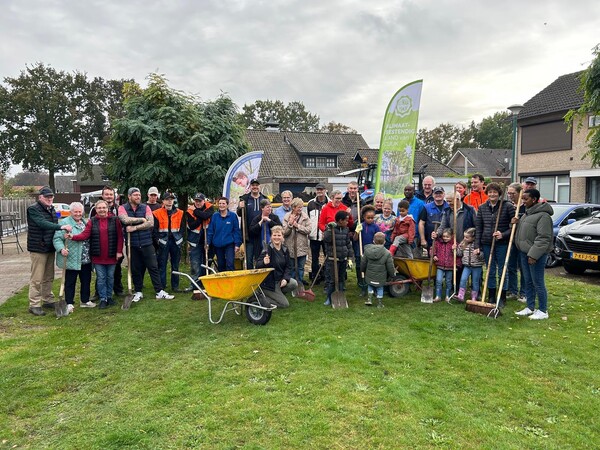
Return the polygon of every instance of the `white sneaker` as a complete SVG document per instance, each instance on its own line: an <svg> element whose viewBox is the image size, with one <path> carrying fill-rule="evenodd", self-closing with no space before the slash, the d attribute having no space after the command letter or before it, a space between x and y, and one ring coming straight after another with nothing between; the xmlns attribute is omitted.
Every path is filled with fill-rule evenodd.
<svg viewBox="0 0 600 450"><path fill-rule="evenodd" d="M80 307L85 308L92 308L96 307L96 303L92 302L93 301L89 301L85 303L82 303L80 306Z"/></svg>
<svg viewBox="0 0 600 450"><path fill-rule="evenodd" d="M539 320L548 319L549 316L547 312L543 312L540 310L535 310L533 314L529 317L529 319L534 320Z"/></svg>
<svg viewBox="0 0 600 450"><path fill-rule="evenodd" d="M526 303L527 302L527 298L523 295L521 295L517 298L517 302L518 301L522 303Z"/></svg>
<svg viewBox="0 0 600 450"><path fill-rule="evenodd" d="M67 304L67 314L70 314L74 312L74 305L72 304Z"/></svg>
<svg viewBox="0 0 600 450"><path fill-rule="evenodd" d="M174 298L174 295L171 295L166 292L167 291L162 290L156 294L156 299L165 299L169 300Z"/></svg>
<svg viewBox="0 0 600 450"><path fill-rule="evenodd" d="M521 316L528 316L534 314L534 311L533 311L527 307L519 311L515 312L516 315Z"/></svg>
<svg viewBox="0 0 600 450"><path fill-rule="evenodd" d="M143 293L141 292L136 292L133 297L132 302L139 302L142 298L143 300Z"/></svg>

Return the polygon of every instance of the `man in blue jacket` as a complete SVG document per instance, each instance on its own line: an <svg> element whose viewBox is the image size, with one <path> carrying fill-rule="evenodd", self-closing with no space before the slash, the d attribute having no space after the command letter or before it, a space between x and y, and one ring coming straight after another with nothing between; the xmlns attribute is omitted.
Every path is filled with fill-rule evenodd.
<svg viewBox="0 0 600 450"><path fill-rule="evenodd" d="M235 253L238 251L242 241L237 215L228 209L229 199L225 197L220 197L217 201L218 210L212 217L207 232L207 241L206 245L213 245L217 259L218 268L219 272L227 270L229 271L234 270L234 263Z"/></svg>

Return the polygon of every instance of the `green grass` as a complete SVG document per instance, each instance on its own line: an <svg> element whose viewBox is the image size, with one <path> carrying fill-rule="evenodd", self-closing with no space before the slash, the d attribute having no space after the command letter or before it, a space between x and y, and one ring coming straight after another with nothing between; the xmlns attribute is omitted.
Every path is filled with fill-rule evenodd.
<svg viewBox="0 0 600 450"><path fill-rule="evenodd" d="M219 326L208 323L206 301L194 302L180 293L173 302L156 301L149 296L127 312L115 308L103 311L79 309L66 319L28 315L26 288L0 308L0 448L120 449L125 448L266 448L586 448L600 443L600 399L598 302L600 287L548 278L550 320L534 322L512 314L521 304L511 300L504 315L496 320L466 312L462 306L420 304L417 292L401 299L386 298L384 310L364 307L354 288L348 292L349 310L334 310L324 307L321 288L314 304L292 299L291 309L275 311L269 324L261 328L230 312Z"/></svg>

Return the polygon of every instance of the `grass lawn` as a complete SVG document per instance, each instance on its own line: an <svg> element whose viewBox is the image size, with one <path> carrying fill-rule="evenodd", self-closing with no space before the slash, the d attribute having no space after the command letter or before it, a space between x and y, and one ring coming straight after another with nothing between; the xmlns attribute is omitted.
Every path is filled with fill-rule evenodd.
<svg viewBox="0 0 600 450"><path fill-rule="evenodd" d="M26 288L0 308L0 448L107 449L138 448L329 448L593 448L600 442L599 287L548 277L550 320L535 322L512 314L522 304L510 300L503 316L495 320L464 311L462 305L421 304L419 292L399 299L386 298L384 310L365 307L355 288L348 291L349 310L324 308L321 288L314 304L292 299L291 309L275 311L270 322L261 328L230 312L219 326L208 323L206 301L191 301L188 294L178 294L174 301L156 301L148 288L146 298L128 311L76 309L74 314L58 321L53 315L37 318L28 313Z"/></svg>

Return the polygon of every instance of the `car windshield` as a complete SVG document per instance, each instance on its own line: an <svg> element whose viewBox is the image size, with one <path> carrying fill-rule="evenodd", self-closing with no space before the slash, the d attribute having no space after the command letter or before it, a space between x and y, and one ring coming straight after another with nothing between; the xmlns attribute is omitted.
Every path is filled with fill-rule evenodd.
<svg viewBox="0 0 600 450"><path fill-rule="evenodd" d="M560 218L563 214L571 209L573 209L573 205L569 205L553 204L552 206L554 213L553 211L552 218L553 222Z"/></svg>

